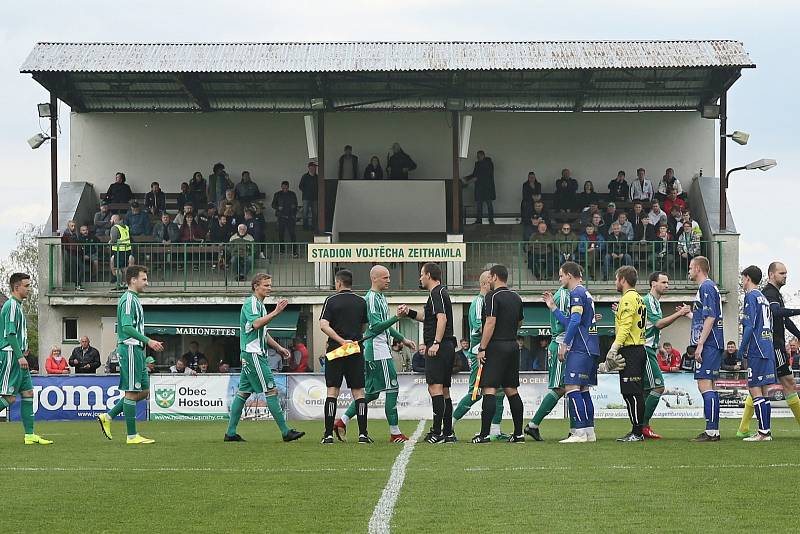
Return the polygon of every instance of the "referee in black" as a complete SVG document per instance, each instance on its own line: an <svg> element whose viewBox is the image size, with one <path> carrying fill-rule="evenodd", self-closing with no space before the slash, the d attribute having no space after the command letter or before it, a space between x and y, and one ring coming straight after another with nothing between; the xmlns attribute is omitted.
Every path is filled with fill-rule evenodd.
<svg viewBox="0 0 800 534"><path fill-rule="evenodd" d="M330 352L344 345L361 340L368 322L366 300L352 292L353 273L349 270L343 268L335 274L335 288L337 292L325 300L320 319L320 328L328 337L326 352ZM327 393L324 408L325 431L321 444L334 444L333 431L339 393L344 377L356 403L356 412L359 429L359 443L373 443L367 432L367 404L365 400L365 363L363 352L353 354L326 361L325 370Z"/></svg>
<svg viewBox="0 0 800 534"><path fill-rule="evenodd" d="M423 322L423 341L427 348L425 367L426 380L433 407L433 426L426 436L425 441L429 443L454 443L456 438L453 432L452 423L453 405L450 397L451 375L455 355L456 339L453 332L453 321L452 306L447 289L441 282L442 272L438 264L430 262L423 265L420 272L420 286L430 292L422 316L416 310L409 310L408 317Z"/></svg>
<svg viewBox="0 0 800 534"><path fill-rule="evenodd" d="M525 442L523 431L523 403L518 393L519 379L519 350L517 342L517 333L523 319L523 308L522 301L518 294L507 287L508 271L506 267L498 264L489 269L489 279L491 291L485 297L482 316L483 320L482 335L477 357L483 367L481 385L483 395L480 433L473 438L473 443L489 443L490 426L496 411L496 390L503 386L511 410L514 427L514 433L509 440L510 444Z"/></svg>

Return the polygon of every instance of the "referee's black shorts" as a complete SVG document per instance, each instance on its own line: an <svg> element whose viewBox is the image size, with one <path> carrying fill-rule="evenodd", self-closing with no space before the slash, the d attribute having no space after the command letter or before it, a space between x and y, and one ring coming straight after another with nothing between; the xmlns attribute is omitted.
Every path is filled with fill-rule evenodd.
<svg viewBox="0 0 800 534"><path fill-rule="evenodd" d="M789 359L784 347L775 347L776 361L776 373L778 377L780 377L792 375L792 371L789 366Z"/></svg>
<svg viewBox="0 0 800 534"><path fill-rule="evenodd" d="M636 395L644 393L643 377L645 370L646 354L644 345L632 345L622 347L619 352L625 360L625 367L619 371L620 385L620 390L623 395Z"/></svg>
<svg viewBox="0 0 800 534"><path fill-rule="evenodd" d="M363 353L358 353L331 360L326 361L325 370L326 386L341 388L343 379L345 379L349 389L363 389L365 386L365 362Z"/></svg>
<svg viewBox="0 0 800 534"><path fill-rule="evenodd" d="M513 388L519 387L519 347L516 340L492 340L486 347L485 359L480 386L496 388L504 387Z"/></svg>
<svg viewBox="0 0 800 534"><path fill-rule="evenodd" d="M446 338L440 344L435 356L426 355L425 362L425 367L426 383L429 385L440 384L447 388L451 387L451 380L452 372L455 356L455 338Z"/></svg>

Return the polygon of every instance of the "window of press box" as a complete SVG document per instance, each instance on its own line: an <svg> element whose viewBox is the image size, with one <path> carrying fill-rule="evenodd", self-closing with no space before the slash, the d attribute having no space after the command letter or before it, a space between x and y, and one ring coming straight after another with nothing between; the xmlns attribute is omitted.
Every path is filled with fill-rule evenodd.
<svg viewBox="0 0 800 534"><path fill-rule="evenodd" d="M62 342L78 342L78 318L64 318L62 321L63 330L62 335Z"/></svg>

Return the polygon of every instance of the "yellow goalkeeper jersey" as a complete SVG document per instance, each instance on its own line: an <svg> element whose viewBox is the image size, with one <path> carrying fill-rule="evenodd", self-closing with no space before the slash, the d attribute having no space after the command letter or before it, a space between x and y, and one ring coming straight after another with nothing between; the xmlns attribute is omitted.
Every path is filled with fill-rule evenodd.
<svg viewBox="0 0 800 534"><path fill-rule="evenodd" d="M645 345L645 335L646 309L642 299L635 289L629 289L624 293L619 302L615 316L615 329L616 335L614 343L622 346L641 345Z"/></svg>

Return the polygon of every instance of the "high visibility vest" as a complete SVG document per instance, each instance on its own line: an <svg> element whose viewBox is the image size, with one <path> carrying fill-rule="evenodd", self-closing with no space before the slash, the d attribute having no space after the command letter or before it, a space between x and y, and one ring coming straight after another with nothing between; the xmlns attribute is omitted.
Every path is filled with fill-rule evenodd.
<svg viewBox="0 0 800 534"><path fill-rule="evenodd" d="M118 224L113 225L118 231L120 235L118 240L112 245L112 251L131 251L131 245L130 232L128 227L124 225Z"/></svg>

